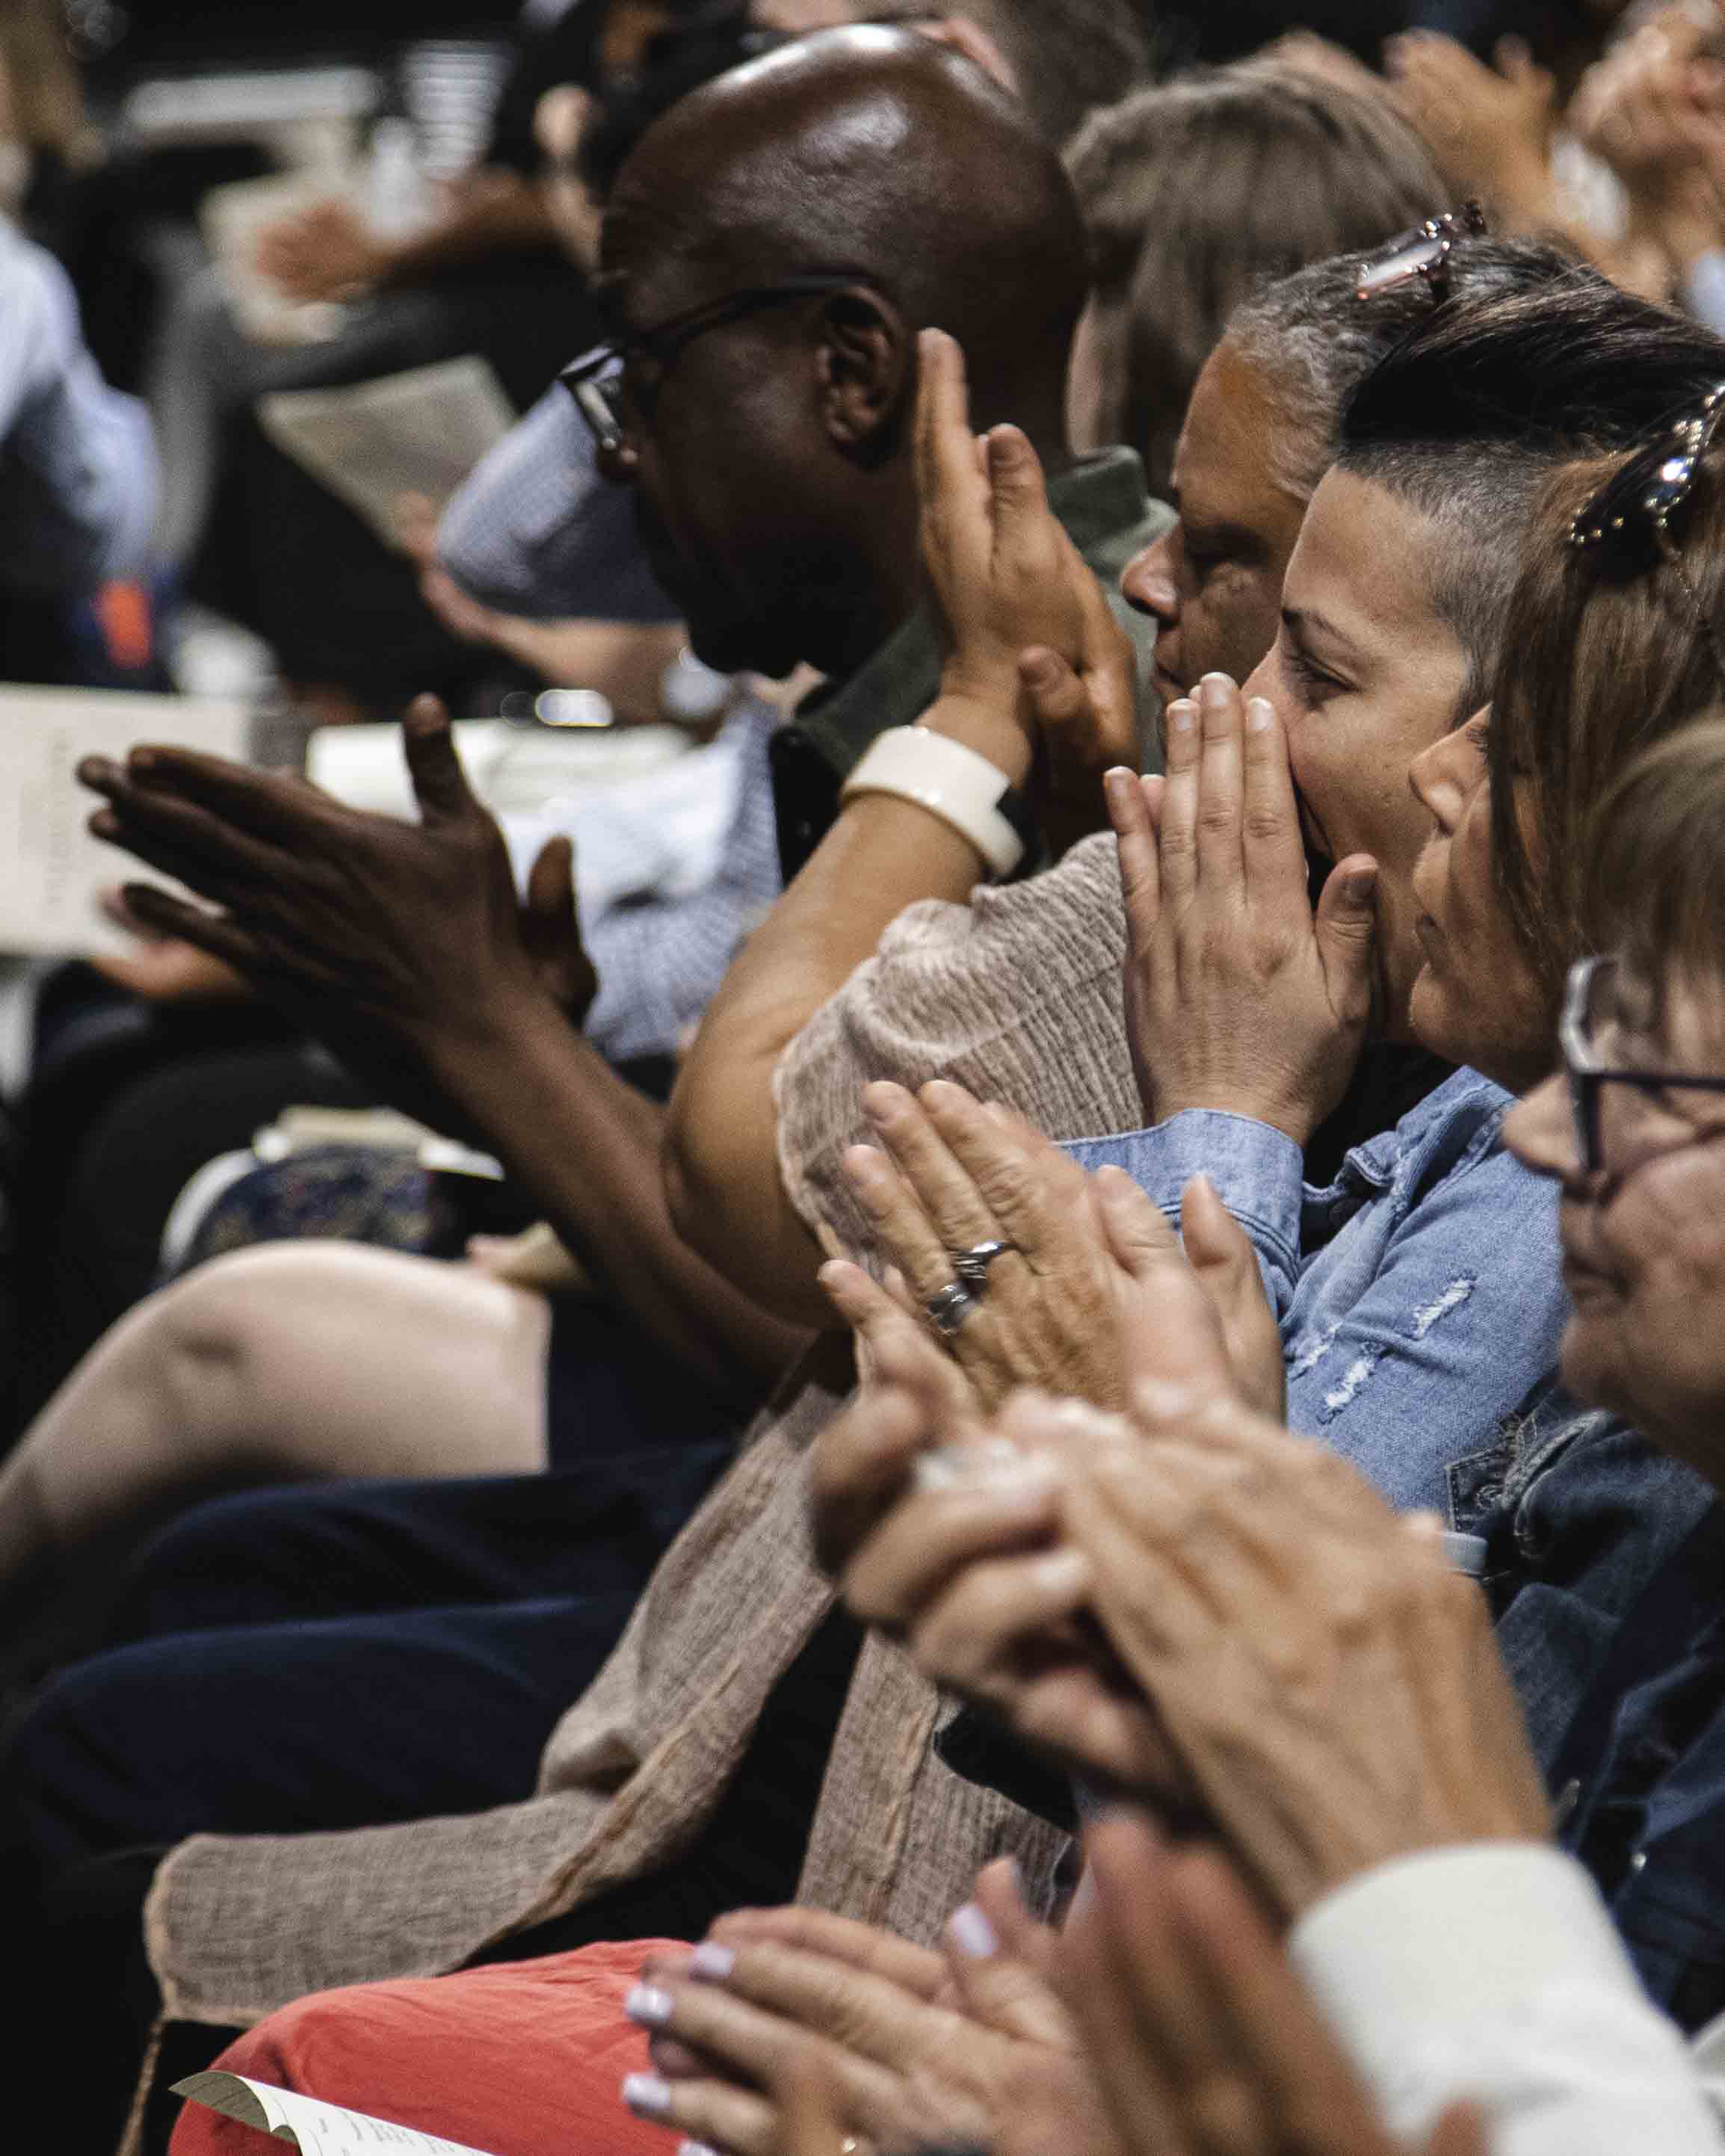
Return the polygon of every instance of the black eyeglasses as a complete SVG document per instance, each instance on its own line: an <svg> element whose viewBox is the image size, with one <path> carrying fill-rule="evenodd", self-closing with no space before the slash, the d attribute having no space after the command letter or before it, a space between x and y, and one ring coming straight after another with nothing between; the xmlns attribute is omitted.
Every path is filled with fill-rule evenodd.
<svg viewBox="0 0 1725 2156"><path fill-rule="evenodd" d="M1571 520L1568 543L1577 550L1593 551L1632 567L1662 562L1671 566L1688 598L1698 631L1707 644L1722 685L1725 687L1725 660L1706 608L1682 560L1681 538L1672 526L1690 501L1699 466L1725 414L1725 382L1709 392L1698 408L1663 427L1655 439L1630 457Z"/></svg>
<svg viewBox="0 0 1725 2156"><path fill-rule="evenodd" d="M660 375L690 343L702 335L766 308L809 296L848 289L866 280L854 273L819 273L788 277L773 284L743 289L675 316L648 330L622 335L594 346L565 367L558 378L569 391L602 450L614 452L623 448L629 434L620 403L626 368L649 364Z"/></svg>
<svg viewBox="0 0 1725 2156"><path fill-rule="evenodd" d="M1360 300L1370 300L1417 278L1425 281L1438 305L1448 297L1449 255L1459 239L1485 235L1488 227L1480 203L1470 200L1457 210L1434 216L1360 264L1355 293Z"/></svg>
<svg viewBox="0 0 1725 2156"><path fill-rule="evenodd" d="M1601 1097L1607 1085L1631 1088L1651 1116L1661 1095L1687 1091L1713 1096L1725 1095L1725 1076L1607 1065L1597 1045L1599 1034L1615 1020L1618 961L1615 957L1595 957L1580 960L1570 969L1559 1029L1559 1045L1569 1091L1578 1158L1584 1173L1599 1174L1604 1168L1601 1130ZM1671 1114L1672 1144L1681 1144L1695 1133L1676 1113Z"/></svg>

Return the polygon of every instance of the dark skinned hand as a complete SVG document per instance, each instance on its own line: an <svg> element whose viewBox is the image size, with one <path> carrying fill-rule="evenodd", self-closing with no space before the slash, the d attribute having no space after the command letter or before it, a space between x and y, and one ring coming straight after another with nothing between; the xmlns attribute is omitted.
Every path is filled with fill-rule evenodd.
<svg viewBox="0 0 1725 2156"><path fill-rule="evenodd" d="M79 778L105 802L91 819L91 831L196 892L204 907L146 884L126 886L126 906L147 929L176 937L228 963L400 1106L454 1134L460 1121L437 1078L444 1055L502 1039L525 1006L552 1000L578 1024L598 987L576 921L572 850L566 838L551 840L535 863L525 904L518 901L503 834L469 788L444 706L422 696L403 721L404 748L421 819L418 824L347 808L299 778L254 771L213 757L166 746L135 748L124 767L96 757L80 765Z"/></svg>

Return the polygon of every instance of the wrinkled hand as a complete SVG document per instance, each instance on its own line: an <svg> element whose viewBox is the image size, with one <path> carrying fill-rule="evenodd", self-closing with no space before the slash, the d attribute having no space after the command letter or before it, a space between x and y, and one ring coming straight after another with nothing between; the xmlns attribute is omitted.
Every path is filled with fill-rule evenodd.
<svg viewBox="0 0 1725 2156"><path fill-rule="evenodd" d="M1475 1840L1544 1839L1550 1829L1546 1799L1477 1584L1452 1571L1430 1518L1401 1519L1336 1455L1224 1403L1142 1389L1134 1408L1137 1444L1090 1447L1069 1459L1060 1481L1060 1550L1086 1564L1085 1600L1121 1666L1149 1701L1230 1851L1286 1921L1372 1866L1409 1853Z"/></svg>
<svg viewBox="0 0 1725 2156"><path fill-rule="evenodd" d="M894 1084L875 1084L864 1095L865 1111L886 1151L861 1146L848 1152L843 1166L887 1259L903 1279L909 1306L917 1312L956 1279L952 1255L988 1242L1009 1246L989 1265L986 1286L949 1342L984 1409L1025 1385L1117 1407L1138 1377L1214 1384L1275 1407L1281 1398L1282 1352L1249 1244L1206 1185L1194 1191L1190 1247L1184 1249L1159 1211L1123 1172L1106 1169L1094 1178L1010 1110L981 1105L959 1086L936 1081L915 1095Z"/></svg>
<svg viewBox="0 0 1725 2156"><path fill-rule="evenodd" d="M1495 67L1479 60L1460 42L1435 30L1410 30L1386 41L1385 58L1397 104L1425 140L1457 200L1476 195L1517 223L1544 213L1549 190L1549 150L1557 102L1554 78L1536 64L1525 40L1511 35L1500 39L1494 52Z"/></svg>
<svg viewBox="0 0 1725 2156"><path fill-rule="evenodd" d="M388 249L353 206L344 200L334 199L316 205L265 230L259 239L256 259L259 269L294 300L310 302L343 299L367 288L382 275L388 260Z"/></svg>
<svg viewBox="0 0 1725 2156"><path fill-rule="evenodd" d="M1024 1911L1007 1864L983 1873L974 1901L952 1921L942 1958L856 1924L829 1939L834 1922L802 1912L754 1912L720 1922L706 1946L680 1966L654 1963L629 2005L632 2016L653 2031L660 2076L626 2086L632 2108L734 2156L798 2156L788 2136L783 2092L788 2078L812 2072L829 2092L842 2130L878 2151L952 2141L978 2142L1003 2156L1043 2156L1055 2146L1080 2156L1118 2156L1065 2010L1043 1974L1054 1941Z"/></svg>
<svg viewBox="0 0 1725 2156"><path fill-rule="evenodd" d="M551 840L533 867L525 903L518 905L506 844L495 823L470 791L445 712L434 699L420 698L403 724L406 752L422 820L417 825L347 808L299 779L252 771L208 756L163 746L135 749L124 767L100 757L85 760L78 776L107 803L91 818L92 832L187 885L219 911L188 903L146 884L126 886L126 906L151 931L182 939L231 966L400 1098L403 1051L425 1062L439 1047L487 1042L517 1019L524 1004L554 1000L578 1024L597 985L575 921L572 853L567 839Z"/></svg>
<svg viewBox="0 0 1725 2156"><path fill-rule="evenodd" d="M1168 1850L1144 1825L1118 1816L1092 1830L1086 1840L1091 1891L1075 1911L1053 1956L1052 1975L1077 2025L1123 2151L1129 2156L1409 2156L1384 2130L1362 2085L1272 1933L1224 1859L1209 1849ZM1483 2121L1469 2105L1450 2107L1425 2144L1422 2156L1488 2156Z"/></svg>
<svg viewBox="0 0 1725 2156"><path fill-rule="evenodd" d="M874 1430L839 1435L850 1459L827 1451L825 1432L815 1459L816 1541L854 1615L905 1643L924 1676L990 1712L1021 1740L1068 1767L1179 1811L1189 1808L1192 1785L1163 1735L1153 1707L1126 1675L1087 1614L1092 1575L1088 1558L1062 1538L1062 1491L1072 1461L1094 1449L1137 1445L1133 1424L1079 1404L1022 1393L971 1442L937 1447L911 1477L891 1476L927 1442L927 1417L906 1393L886 1388L875 1405ZM885 1436L880 1454L868 1454L866 1436ZM886 1471L870 1486L866 1474L884 1461Z"/></svg>
<svg viewBox="0 0 1725 2156"><path fill-rule="evenodd" d="M1227 1111L1271 1124L1301 1146L1343 1097L1367 1033L1373 1003L1377 865L1369 855L1352 855L1332 871L1314 916L1307 895L1308 871L1282 726L1271 703L1255 698L1248 711L1231 680L1208 675L1196 700L1180 699L1167 707L1167 778L1139 780L1130 771L1109 774L1109 799L1118 843L1129 941L1125 982L1128 1034L1147 1116L1154 1123L1191 1107Z"/></svg>

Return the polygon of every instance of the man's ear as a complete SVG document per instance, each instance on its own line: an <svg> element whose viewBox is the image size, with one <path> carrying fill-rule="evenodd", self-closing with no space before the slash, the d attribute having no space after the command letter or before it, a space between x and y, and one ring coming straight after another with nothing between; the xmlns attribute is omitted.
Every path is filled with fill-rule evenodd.
<svg viewBox="0 0 1725 2156"><path fill-rule="evenodd" d="M924 36L963 54L995 82L1015 97L1022 93L1015 70L994 35L973 18L961 13L912 25Z"/></svg>
<svg viewBox="0 0 1725 2156"><path fill-rule="evenodd" d="M820 415L829 437L841 453L866 462L892 453L913 396L914 336L891 300L868 286L860 285L832 295L823 309L818 360Z"/></svg>

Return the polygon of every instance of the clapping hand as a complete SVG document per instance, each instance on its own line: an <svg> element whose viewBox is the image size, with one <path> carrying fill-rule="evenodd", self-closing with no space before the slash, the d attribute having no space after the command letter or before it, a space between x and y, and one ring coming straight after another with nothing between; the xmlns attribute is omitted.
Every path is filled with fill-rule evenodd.
<svg viewBox="0 0 1725 2156"><path fill-rule="evenodd" d="M1117 1408L1141 1376L1216 1384L1278 1413L1283 1390L1282 1348L1249 1242L1206 1183L1194 1183L1183 1209L1183 1245L1155 1204L1118 1168L1091 1177L1020 1116L999 1106L984 1106L957 1084L934 1081L916 1094L886 1082L868 1088L863 1106L880 1146L853 1147L844 1168L914 1311L944 1312L951 1351L986 1408L1025 1384ZM954 1291L965 1264L982 1269ZM853 1269L828 1274L829 1281L850 1282Z"/></svg>
<svg viewBox="0 0 1725 2156"><path fill-rule="evenodd" d="M1155 1122L1190 1108L1225 1111L1273 1125L1301 1146L1343 1097L1369 1027L1374 991L1376 862L1353 855L1332 870L1315 915L1285 732L1271 703L1255 698L1249 706L1228 676L1209 674L1195 698L1173 701L1166 711L1167 778L1141 779L1126 769L1109 773L1109 804L1117 836L1129 939L1125 985L1128 1035L1147 1118Z"/></svg>
<svg viewBox="0 0 1725 2156"><path fill-rule="evenodd" d="M1047 1979L1055 1940L1024 1909L1009 1863L983 1872L973 1900L951 1923L942 1954L916 1947L869 1927L809 1911L750 1912L721 1920L693 1957L649 1963L629 2005L632 2016L653 2032L655 2076L631 2078L624 2091L633 2109L735 2156L805 2156L793 2135L787 2088L811 2073L824 2088L848 2143L884 2152L934 2143L975 2143L1001 2156L1045 2156L1055 2147L1077 2156L1120 2156L1066 2013Z"/></svg>
<svg viewBox="0 0 1725 2156"><path fill-rule="evenodd" d="M1013 762L1007 776L1029 784L1045 834L1055 854L1106 823L1102 775L1122 758L1137 766L1138 745L1136 656L1099 583L1050 507L1042 466L1029 440L1017 427L1000 426L979 440L971 431L963 351L949 336L929 330L920 338L917 461L924 567L947 649L942 702L971 709L993 730L984 737L989 752Z"/></svg>
<svg viewBox="0 0 1725 2156"><path fill-rule="evenodd" d="M487 1047L507 1034L525 1005L553 1002L578 1024L598 985L578 936L568 841L552 839L535 864L525 904L518 902L506 847L498 826L470 792L444 711L434 698L420 698L404 721L404 748L422 819L417 824L347 808L298 778L253 771L207 755L167 747L138 747L123 767L101 757L85 759L78 776L105 802L90 819L93 833L191 887L214 911L145 884L126 886L125 905L146 929L179 938L231 966L379 1085L384 1096L450 1126L447 1101L426 1102L425 1086L449 1052Z"/></svg>
<svg viewBox="0 0 1725 2156"><path fill-rule="evenodd" d="M1384 2129L1364 2088L1289 1963L1282 1947L1224 1858L1209 1847L1170 1850L1144 1825L1120 1815L1091 1830L1087 1887L1054 1953L1052 1977L1078 2028L1122 2151L1128 2156L1409 2156ZM1487 2156L1484 2124L1471 2105L1450 2107L1423 2146L1420 2156Z"/></svg>

